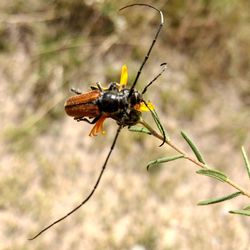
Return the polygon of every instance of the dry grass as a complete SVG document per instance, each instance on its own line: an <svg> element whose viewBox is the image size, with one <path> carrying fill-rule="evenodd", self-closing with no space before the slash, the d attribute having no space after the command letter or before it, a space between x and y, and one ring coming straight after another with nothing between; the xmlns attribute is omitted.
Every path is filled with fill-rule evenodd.
<svg viewBox="0 0 250 250"><path fill-rule="evenodd" d="M129 2L64 0L47 3L43 1L0 1L0 102L1 106L0 181L0 249L8 250L33 249L127 249L131 250L172 249L249 249L249 218L227 214L228 210L238 208L249 201L240 198L226 203L205 207L195 206L199 200L209 197L215 197L233 191L221 183L196 175L194 167L184 161L168 164L153 173L145 172L147 161L173 153L167 148L158 148L158 141L151 137L134 134L124 129L104 177L93 199L78 212L31 243L26 239L40 229L78 204L90 190L109 149L117 125L112 120L106 123L107 136L90 139L87 135L91 127L83 123L77 123L65 116L63 109L64 100L70 95L68 89L73 86L85 91L89 88L89 84L98 81L105 83L119 80L119 71L123 63L128 64L131 80L135 74L149 44L158 21L153 12L137 8L118 14L117 9ZM181 128L193 136L210 164L226 172L243 186L250 187L240 154L240 146L244 144L250 153L250 111L249 64L250 60L249 3L243 0L221 1L190 1L154 1L165 13L166 23L159 40L141 78L141 87L157 73L162 62L168 62L169 70L147 94L147 98L154 102L163 123L173 139L186 148L179 135Z"/></svg>

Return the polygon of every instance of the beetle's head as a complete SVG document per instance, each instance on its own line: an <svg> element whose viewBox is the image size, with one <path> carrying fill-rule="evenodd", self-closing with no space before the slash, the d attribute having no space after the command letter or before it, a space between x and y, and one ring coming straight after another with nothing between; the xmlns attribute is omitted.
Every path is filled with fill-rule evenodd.
<svg viewBox="0 0 250 250"><path fill-rule="evenodd" d="M136 90L134 90L131 94L130 98L129 96L130 103L132 107L136 105L137 104L141 103L143 99L142 100L142 95Z"/></svg>

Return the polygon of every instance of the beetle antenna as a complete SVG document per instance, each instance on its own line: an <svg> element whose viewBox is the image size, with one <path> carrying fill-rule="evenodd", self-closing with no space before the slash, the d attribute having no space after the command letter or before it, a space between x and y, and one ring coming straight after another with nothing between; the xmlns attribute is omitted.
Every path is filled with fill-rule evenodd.
<svg viewBox="0 0 250 250"><path fill-rule="evenodd" d="M160 13L160 23L156 33L149 49L140 67L138 72L137 73L136 77L130 89L129 96L130 97L133 91L141 73L143 68L147 61L153 48L155 43L157 39L161 29L164 23L164 19L162 11L156 8L155 7L148 4L133 4L125 6L118 10L120 11L133 6L145 6L153 9Z"/></svg>
<svg viewBox="0 0 250 250"><path fill-rule="evenodd" d="M88 196L77 206L65 215L62 217L56 220L52 223L43 229L33 237L28 240L33 240L52 227L58 223L65 219L76 211L80 208L91 198L99 184L100 181L102 177L107 164L114 147L116 143L120 132L122 128L122 126L121 124L118 128L114 139L109 152L103 165L101 171L95 184L92 190Z"/></svg>
<svg viewBox="0 0 250 250"><path fill-rule="evenodd" d="M162 66L162 68L159 74L145 86L141 94L143 95L147 90L148 87L158 79L167 68L167 63L163 63L159 66Z"/></svg>

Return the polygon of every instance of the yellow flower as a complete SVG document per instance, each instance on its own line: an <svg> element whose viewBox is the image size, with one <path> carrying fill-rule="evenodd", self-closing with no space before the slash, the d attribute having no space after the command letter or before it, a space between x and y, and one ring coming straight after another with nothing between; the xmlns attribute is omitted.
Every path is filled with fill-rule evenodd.
<svg viewBox="0 0 250 250"><path fill-rule="evenodd" d="M119 86L119 90L123 89L127 84L128 78L128 70L126 65L124 63L123 67L122 65L121 74ZM152 103L151 102L147 102L147 106L144 102L139 103L141 104L137 104L133 107L138 111L143 112L147 112L151 110L154 110L154 107Z"/></svg>
<svg viewBox="0 0 250 250"><path fill-rule="evenodd" d="M127 85L128 77L128 73L127 66L125 65L123 65L121 70L120 85L120 90L126 86Z"/></svg>
<svg viewBox="0 0 250 250"><path fill-rule="evenodd" d="M147 107L146 104L143 102L140 103L135 105L134 108L135 109L141 112L147 112L151 110L154 110L154 107L152 103L151 102L147 102Z"/></svg>

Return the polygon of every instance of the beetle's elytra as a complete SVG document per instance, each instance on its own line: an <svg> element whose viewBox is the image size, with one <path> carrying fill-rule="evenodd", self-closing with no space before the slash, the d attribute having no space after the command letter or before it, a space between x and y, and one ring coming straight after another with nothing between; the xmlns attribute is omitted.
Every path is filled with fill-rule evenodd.
<svg viewBox="0 0 250 250"><path fill-rule="evenodd" d="M93 90L91 91L86 93L73 96L67 99L66 103L65 104L65 111L68 115L73 117L77 119L84 117L94 118L100 115L100 111L98 107L95 103L97 99L101 96L101 92L98 90Z"/></svg>

